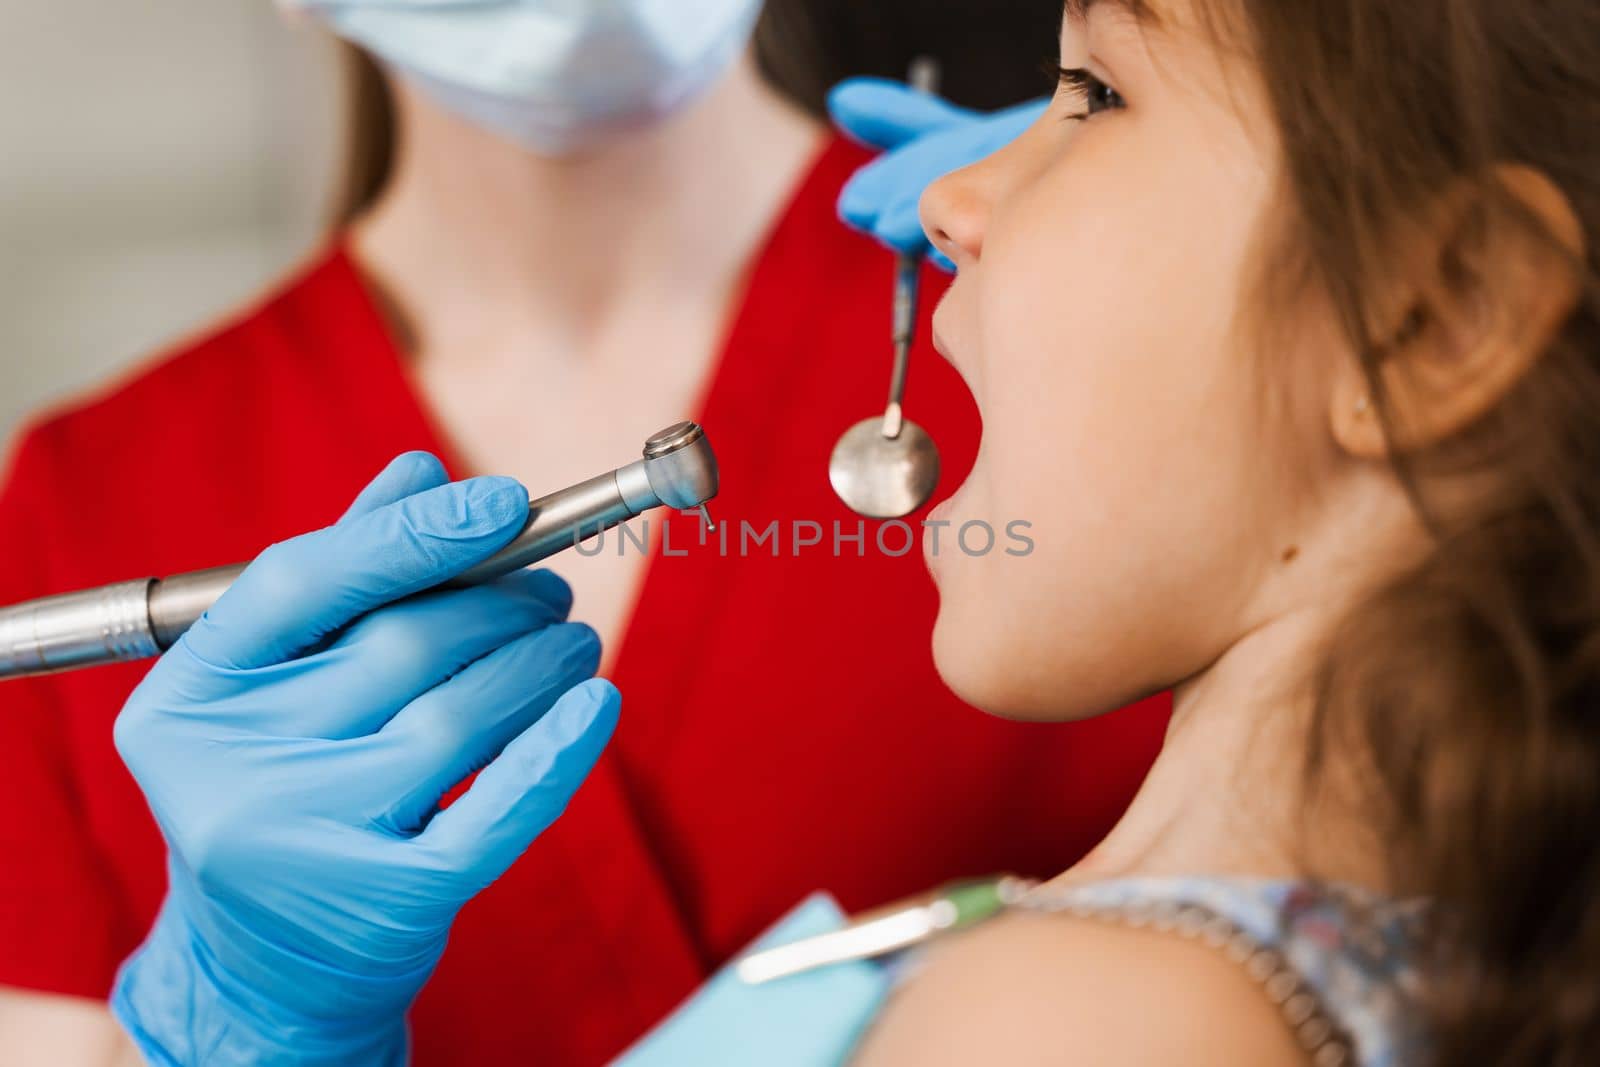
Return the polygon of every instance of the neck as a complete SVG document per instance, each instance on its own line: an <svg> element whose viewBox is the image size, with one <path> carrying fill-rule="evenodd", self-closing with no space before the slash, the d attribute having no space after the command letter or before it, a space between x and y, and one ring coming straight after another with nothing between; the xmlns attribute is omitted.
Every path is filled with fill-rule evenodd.
<svg viewBox="0 0 1600 1067"><path fill-rule="evenodd" d="M1280 617L1247 634L1206 670L1174 690L1174 713L1163 750L1128 811L1101 845L1066 876L1071 880L1146 875L1205 874L1270 877L1317 877L1383 887L1380 853L1354 808L1331 800L1335 792L1307 779L1304 767L1310 739L1312 703L1307 684L1333 613L1310 609Z"/></svg>
<svg viewBox="0 0 1600 1067"><path fill-rule="evenodd" d="M440 108L402 78L392 79L397 111L398 153L392 178L375 207L354 227L353 250L384 292L412 346L449 350L453 342L484 334L515 335L527 326L581 336L600 327L609 312L646 287L655 297L702 302L731 288L816 149L821 127L768 88L747 56L695 105L660 125L571 158L542 158Z"/></svg>

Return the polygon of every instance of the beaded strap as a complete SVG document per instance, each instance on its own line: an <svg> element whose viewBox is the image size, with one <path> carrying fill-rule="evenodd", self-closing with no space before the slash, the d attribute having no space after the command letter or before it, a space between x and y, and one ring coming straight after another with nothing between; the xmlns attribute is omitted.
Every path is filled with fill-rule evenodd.
<svg viewBox="0 0 1600 1067"><path fill-rule="evenodd" d="M1225 956L1242 967L1276 1005L1314 1067L1354 1067L1356 1060L1352 1040L1331 1017L1318 995L1276 949L1264 945L1237 924L1208 907L1191 902L1157 901L1132 901L1116 904L1088 901L1073 893L1072 888L1042 887L1014 903L1014 909L1061 914L1176 935L1222 952Z"/></svg>

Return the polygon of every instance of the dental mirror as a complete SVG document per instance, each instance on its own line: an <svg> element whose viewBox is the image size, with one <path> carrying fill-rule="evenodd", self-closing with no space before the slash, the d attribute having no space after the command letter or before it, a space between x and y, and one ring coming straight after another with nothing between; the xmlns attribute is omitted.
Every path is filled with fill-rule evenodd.
<svg viewBox="0 0 1600 1067"><path fill-rule="evenodd" d="M919 255L901 256L895 302L895 365L888 408L884 414L859 422L843 435L834 449L830 464L830 481L838 497L855 513L871 519L895 519L909 515L925 505L937 487L940 474L940 455L933 441L921 427L904 417L902 408L916 313L916 281L923 258Z"/></svg>
<svg viewBox="0 0 1600 1067"><path fill-rule="evenodd" d="M845 432L835 447L830 463L830 482L841 501L854 512L870 519L900 519L923 507L935 492L940 476L940 455L933 441L921 427L903 416L903 403L917 319L921 269L924 257L920 252L900 255L897 266L893 310L894 367L888 406L883 416L866 419ZM913 63L909 83L919 91L935 93L938 80L938 63L924 56Z"/></svg>

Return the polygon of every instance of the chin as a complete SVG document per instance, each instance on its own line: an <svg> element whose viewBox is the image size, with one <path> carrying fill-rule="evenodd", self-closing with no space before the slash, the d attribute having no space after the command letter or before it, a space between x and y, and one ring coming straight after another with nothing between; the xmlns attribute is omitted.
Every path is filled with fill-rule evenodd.
<svg viewBox="0 0 1600 1067"><path fill-rule="evenodd" d="M997 718L1027 722L1060 722L1084 720L1116 710L1156 690L1139 684L1133 670L1119 671L1116 663L1102 656L1077 664L1057 646L1037 647L1027 643L1036 633L1011 631L992 617L981 624L953 609L952 597L944 592L933 636L933 654L936 667L945 684L963 701Z"/></svg>
<svg viewBox="0 0 1600 1067"><path fill-rule="evenodd" d="M1007 643L991 630L969 625L957 626L942 606L933 636L933 654L936 667L943 681L963 701L997 718L1021 721L1059 720L1078 717L1055 701L1039 699L1041 695L1018 674L1015 650L1002 647Z"/></svg>

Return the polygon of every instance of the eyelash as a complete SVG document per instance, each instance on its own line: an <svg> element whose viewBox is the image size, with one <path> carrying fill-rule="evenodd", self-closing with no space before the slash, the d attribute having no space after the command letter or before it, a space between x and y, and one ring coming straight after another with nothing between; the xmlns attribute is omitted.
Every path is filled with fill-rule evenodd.
<svg viewBox="0 0 1600 1067"><path fill-rule="evenodd" d="M1126 102L1118 91L1084 68L1060 67L1058 71L1060 85L1086 100L1085 111L1066 117L1073 121L1085 121L1105 111L1126 108Z"/></svg>

